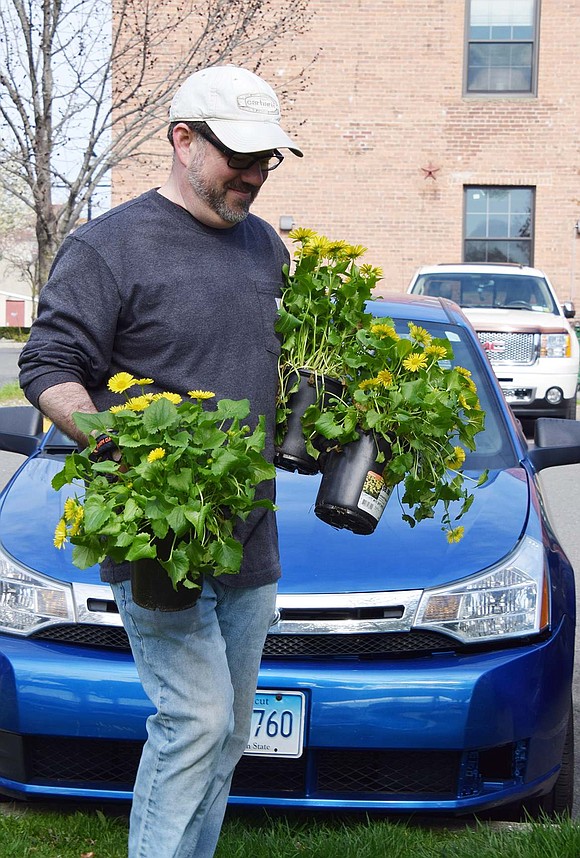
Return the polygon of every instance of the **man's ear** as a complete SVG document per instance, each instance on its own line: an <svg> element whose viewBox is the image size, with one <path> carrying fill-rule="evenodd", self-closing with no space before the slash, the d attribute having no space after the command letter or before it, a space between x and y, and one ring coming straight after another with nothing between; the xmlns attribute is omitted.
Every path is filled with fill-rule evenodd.
<svg viewBox="0 0 580 858"><path fill-rule="evenodd" d="M184 123L178 123L173 130L173 141L175 156L185 167L189 162L190 154L190 146L195 136L194 132Z"/></svg>

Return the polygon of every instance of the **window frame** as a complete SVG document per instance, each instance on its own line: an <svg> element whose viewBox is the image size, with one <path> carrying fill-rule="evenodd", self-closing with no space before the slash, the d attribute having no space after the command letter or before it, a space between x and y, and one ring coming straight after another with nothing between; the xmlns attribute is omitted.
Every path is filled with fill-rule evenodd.
<svg viewBox="0 0 580 858"><path fill-rule="evenodd" d="M534 267L535 241L536 185L515 185L511 184L497 185L471 183L463 185L462 245L462 261L468 264L478 264L487 262L487 260L468 260L466 252L468 241L493 242L510 242L524 241L529 243L529 261L525 263L510 263L514 264L524 264L530 267ZM467 236L467 210L468 192L478 189L489 191L498 190L503 191L528 190L531 196L530 213L531 218L529 239L520 237L475 238ZM486 211L486 226L489 219L489 213ZM489 264L494 264L492 260Z"/></svg>
<svg viewBox="0 0 580 858"><path fill-rule="evenodd" d="M469 53L470 45L475 43L488 44L509 44L528 43L529 40L491 40L471 39L469 34L470 26L472 0L466 0L465 7L463 92L464 97L485 99L502 98L526 98L537 97L538 83L540 20L541 0L530 0L534 4L533 13L533 20L534 32L532 40L531 81L529 90L471 90L468 85L469 69Z"/></svg>

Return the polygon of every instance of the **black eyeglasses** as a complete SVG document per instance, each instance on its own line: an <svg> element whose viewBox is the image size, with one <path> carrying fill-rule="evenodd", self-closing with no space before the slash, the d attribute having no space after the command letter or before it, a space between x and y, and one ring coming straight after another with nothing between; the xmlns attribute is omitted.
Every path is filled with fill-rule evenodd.
<svg viewBox="0 0 580 858"><path fill-rule="evenodd" d="M262 171L267 172L274 170L282 163L284 157L277 149L270 152L257 154L253 153L245 154L236 152L227 147L213 135L197 130L197 133L222 153L228 157L227 164L230 168L238 170L249 170L254 164L259 163Z"/></svg>

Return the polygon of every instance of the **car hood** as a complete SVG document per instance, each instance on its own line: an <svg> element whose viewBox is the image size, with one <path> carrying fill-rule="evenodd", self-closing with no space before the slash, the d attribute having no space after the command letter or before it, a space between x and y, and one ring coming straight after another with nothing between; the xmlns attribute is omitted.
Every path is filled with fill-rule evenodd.
<svg viewBox="0 0 580 858"><path fill-rule="evenodd" d="M528 475L522 467L491 473L488 482L476 490L473 506L461 522L466 530L460 543L448 544L438 520L427 520L412 528L403 521L396 491L392 495L373 535L355 535L345 530L337 530L322 522L314 515L314 505L320 477L279 472L277 483L278 522L283 573L279 589L285 593L339 593L415 589L440 585L472 575L502 559L510 552L525 528L537 537L539 525L536 513L532 511L532 522L527 522L530 509ZM50 486L51 477L62 467L62 461L42 455L28 460L4 492L0 512L0 530L4 550L27 567L63 581L99 582L98 569L78 570L72 565L70 544L58 551L53 544L54 529L62 514L66 492L57 493Z"/></svg>
<svg viewBox="0 0 580 858"><path fill-rule="evenodd" d="M477 331L504 331L535 332L545 329L554 330L564 330L568 327L564 318L548 313L527 310L470 308L466 306L463 311Z"/></svg>

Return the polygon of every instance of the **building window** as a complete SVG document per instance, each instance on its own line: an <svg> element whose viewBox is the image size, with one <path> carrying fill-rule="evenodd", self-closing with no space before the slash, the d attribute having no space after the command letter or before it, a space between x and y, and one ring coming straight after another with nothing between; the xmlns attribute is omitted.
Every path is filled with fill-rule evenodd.
<svg viewBox="0 0 580 858"><path fill-rule="evenodd" d="M522 187L465 187L464 262L509 262L527 265L533 264L533 227L534 189Z"/></svg>
<svg viewBox="0 0 580 858"><path fill-rule="evenodd" d="M537 56L537 39L539 8L539 0L467 0L467 54L466 93L534 93L536 88Z"/></svg>

